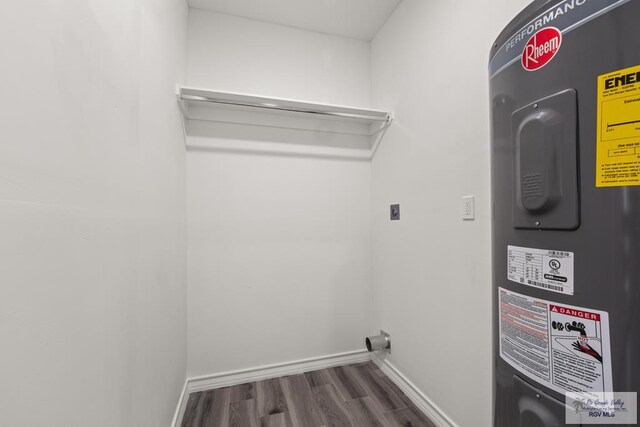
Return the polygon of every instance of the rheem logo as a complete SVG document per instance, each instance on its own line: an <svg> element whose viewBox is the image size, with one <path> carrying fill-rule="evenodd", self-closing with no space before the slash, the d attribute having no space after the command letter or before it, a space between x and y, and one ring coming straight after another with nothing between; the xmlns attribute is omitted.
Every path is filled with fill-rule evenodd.
<svg viewBox="0 0 640 427"><path fill-rule="evenodd" d="M562 41L562 34L556 27L547 27L542 29L533 35L526 44L523 51L521 59L522 66L529 71L534 71L539 69L551 61L558 51Z"/></svg>

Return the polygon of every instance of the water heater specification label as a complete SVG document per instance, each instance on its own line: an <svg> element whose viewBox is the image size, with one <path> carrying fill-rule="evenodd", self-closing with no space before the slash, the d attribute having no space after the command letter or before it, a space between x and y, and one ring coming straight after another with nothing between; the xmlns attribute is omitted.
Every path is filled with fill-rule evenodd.
<svg viewBox="0 0 640 427"><path fill-rule="evenodd" d="M530 297L499 288L499 309L500 357L521 373L543 385L560 393L571 392L613 392L608 316L607 312L562 304Z"/></svg>
<svg viewBox="0 0 640 427"><path fill-rule="evenodd" d="M548 250L513 246L509 245L507 249L507 271L508 279L518 283L551 291L570 295L574 295L574 253L566 251Z"/></svg>
<svg viewBox="0 0 640 427"><path fill-rule="evenodd" d="M596 187L631 186L640 185L640 65L598 76L597 158L596 173Z"/></svg>

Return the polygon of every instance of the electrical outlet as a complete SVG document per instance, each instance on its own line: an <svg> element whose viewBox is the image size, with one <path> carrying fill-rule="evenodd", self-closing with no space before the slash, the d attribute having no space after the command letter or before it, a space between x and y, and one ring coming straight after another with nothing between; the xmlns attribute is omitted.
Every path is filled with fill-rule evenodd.
<svg viewBox="0 0 640 427"><path fill-rule="evenodd" d="M461 199L463 200L462 211L462 220L475 220L475 209L474 196L465 196Z"/></svg>

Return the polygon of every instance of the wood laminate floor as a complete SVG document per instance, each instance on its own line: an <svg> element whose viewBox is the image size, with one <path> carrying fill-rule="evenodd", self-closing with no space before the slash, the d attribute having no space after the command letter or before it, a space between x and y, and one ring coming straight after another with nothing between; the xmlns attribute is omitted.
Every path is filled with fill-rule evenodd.
<svg viewBox="0 0 640 427"><path fill-rule="evenodd" d="M325 426L384 427L407 426L431 427L435 426L373 362L367 362L332 368L190 394L182 423L182 427L314 427Z"/></svg>

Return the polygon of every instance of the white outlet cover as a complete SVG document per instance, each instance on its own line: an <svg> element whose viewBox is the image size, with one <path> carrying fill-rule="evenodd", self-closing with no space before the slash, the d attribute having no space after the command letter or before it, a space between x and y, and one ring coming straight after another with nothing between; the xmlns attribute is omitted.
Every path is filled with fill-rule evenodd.
<svg viewBox="0 0 640 427"><path fill-rule="evenodd" d="M475 220L475 205L474 196L463 196L462 201L463 201L462 206L462 220Z"/></svg>

